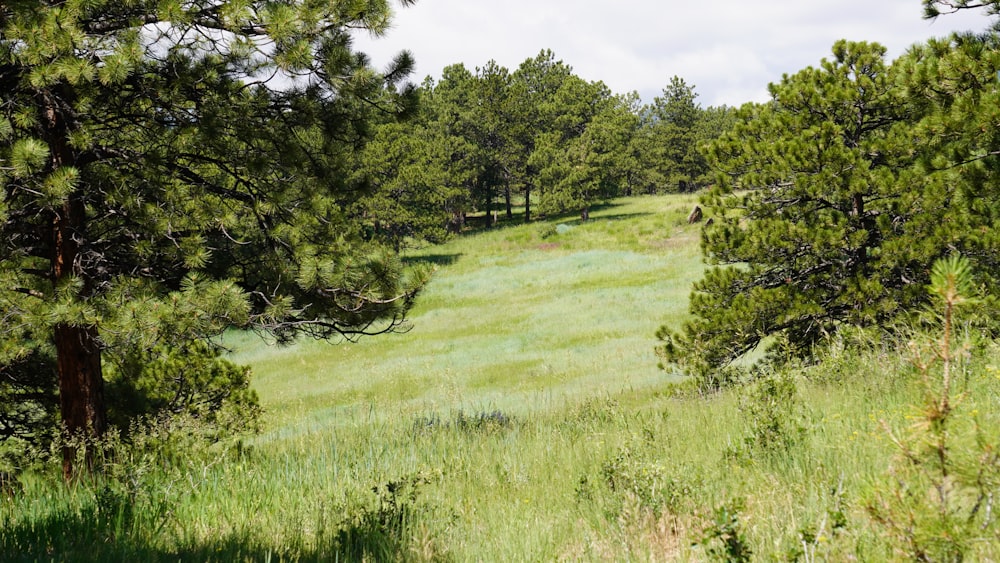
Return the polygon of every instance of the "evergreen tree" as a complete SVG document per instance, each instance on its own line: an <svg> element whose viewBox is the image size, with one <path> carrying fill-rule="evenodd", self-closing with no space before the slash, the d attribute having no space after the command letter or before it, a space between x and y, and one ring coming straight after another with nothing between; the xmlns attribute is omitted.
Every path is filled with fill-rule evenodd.
<svg viewBox="0 0 1000 563"><path fill-rule="evenodd" d="M697 96L693 86L689 86L682 78L674 76L664 90L662 97L655 98L652 110L655 126L656 140L664 146L666 151L666 164L669 168L666 175L669 185L677 187L678 191L690 191L703 182L707 169L707 165L697 146L697 128L701 120L702 109L696 101Z"/></svg>
<svg viewBox="0 0 1000 563"><path fill-rule="evenodd" d="M498 197L503 197L505 213L509 219L512 215L512 195L511 188L516 168L514 164L515 156L520 151L513 136L512 126L517 120L517 107L511 91L512 79L508 69L491 60L483 68L477 68L474 90L475 101L468 114L468 129L474 132L471 140L480 151L481 174L477 183L479 199L483 201L487 215L492 214L494 202Z"/></svg>
<svg viewBox="0 0 1000 563"><path fill-rule="evenodd" d="M930 264L943 255L978 247L984 260L995 260L997 248L991 238L978 235L994 228L993 214L980 209L996 209L996 191L979 201L956 180L957 171L942 165L939 173L920 164L939 161L941 150L928 141L941 133L931 121L918 130L917 123L938 102L924 103L921 99L936 95L937 79L907 90L897 86L915 68L902 62L891 68L884 62L885 49L876 44L839 42L833 47L834 58L785 78L771 88L772 102L746 106L739 112L743 122L712 146L712 157L727 180L705 200L716 222L703 230L703 251L713 266L695 287L690 307L694 317L678 334L661 328L660 336L667 342L660 351L667 361L680 361L705 376L754 348L767 336L776 335L793 353L808 354L810 347L845 323L863 326L886 323L922 303Z"/></svg>
<svg viewBox="0 0 1000 563"><path fill-rule="evenodd" d="M517 152L511 134L511 124L514 120L515 105L510 92L511 78L508 70L491 61L482 68L477 68L474 74L460 64L446 68L441 80L434 88L430 110L443 127L445 136L453 137L451 164L448 168L453 183L464 184L476 209L484 211L490 225L498 198L504 197L507 213L511 214L511 185L514 181L512 160Z"/></svg>
<svg viewBox="0 0 1000 563"><path fill-rule="evenodd" d="M916 46L896 64L907 92L921 108L923 117L912 136L921 149L919 166L926 176L933 176L948 184L949 205L956 209L939 225L927 225L928 236L925 241L936 240L934 234L947 230L961 233L961 237L956 236L948 243L975 262L980 275L1000 272L1000 229L1000 142L1000 36L988 33L983 35L961 34Z"/></svg>
<svg viewBox="0 0 1000 563"><path fill-rule="evenodd" d="M539 190L539 212L543 214L562 213L571 210L579 210L584 221L589 217L589 207L596 201L618 195L629 174L623 171L629 167L622 161L629 156L627 149L636 123L627 98L615 97L602 82L589 83L572 74L564 81L551 100L543 106L543 110L555 116L550 130L539 132L535 139L535 149L527 161L537 172L537 183Z"/></svg>
<svg viewBox="0 0 1000 563"><path fill-rule="evenodd" d="M541 213L560 213L572 210L580 210L583 221L589 219L589 207L595 202L618 196L634 174L634 163L628 146L639 120L631 110L628 97L613 97L602 83L586 85L592 92L576 100L589 109L579 114L579 121L562 121L570 127L538 135L536 147L529 160L538 170L538 184L540 188L539 209ZM595 111L594 115L586 115L591 111Z"/></svg>
<svg viewBox="0 0 1000 563"><path fill-rule="evenodd" d="M935 18L943 14L955 13L961 10L976 9L985 9L989 15L1000 15L1000 0L923 0L925 17L929 19ZM1000 20L998 20L996 25L1000 25Z"/></svg>
<svg viewBox="0 0 1000 563"><path fill-rule="evenodd" d="M568 78L573 75L572 67L557 59L551 50L545 49L533 58L525 60L513 74L513 95L517 105L520 118L514 125L513 135L521 149L518 154L518 169L521 174L521 182L525 208L525 222L530 222L532 215L532 195L538 186L539 171L532 163L531 157L539 147L538 143L546 133L553 130L558 111L553 102L556 94Z"/></svg>
<svg viewBox="0 0 1000 563"><path fill-rule="evenodd" d="M654 102L641 110L642 124L636 136L636 152L642 160L643 167L650 171L647 181L651 183L644 191L653 192L693 191L708 184L708 165L698 143L707 140L702 136L703 130L704 111L696 101L697 96L693 86L689 86L682 78L675 76Z"/></svg>
<svg viewBox="0 0 1000 563"><path fill-rule="evenodd" d="M99 436L107 426L103 361L122 371L128 351L203 340L229 326L255 326L287 339L303 332L319 337L379 332L398 324L418 285L402 274L392 254L364 246L344 210L359 195L344 186L345 166L367 135L367 123L376 107L400 113L409 107L411 89L385 90L406 76L413 62L404 52L384 74L371 70L364 55L351 51L351 30L385 31L391 9L385 0L314 2L171 0L68 0L60 3L8 2L0 6L0 176L4 196L0 208L0 372L4 381L21 380L27 372L41 374L37 393L15 396L1 414L7 428L31 421L58 388L61 425L67 432ZM66 451L64 469L70 476L72 455Z"/></svg>
<svg viewBox="0 0 1000 563"><path fill-rule="evenodd" d="M372 139L358 156L358 167L355 174L358 183L365 187L365 195L354 207L354 211L373 237L392 245L398 253L408 239L422 240L434 243L441 242L447 237L450 220L463 210L467 195L461 185L453 182L446 172L449 144L434 127L423 123L403 123L391 122L379 126L374 130Z"/></svg>
<svg viewBox="0 0 1000 563"><path fill-rule="evenodd" d="M428 132L436 144L434 153L442 159L441 164L448 185L456 186L462 194L453 201L449 228L459 233L465 225L466 214L475 208L473 194L477 192L477 182L480 176L479 152L471 136L467 134L466 119L466 110L473 101L473 75L461 63L444 68L440 82L427 77L421 88L421 122L426 124Z"/></svg>

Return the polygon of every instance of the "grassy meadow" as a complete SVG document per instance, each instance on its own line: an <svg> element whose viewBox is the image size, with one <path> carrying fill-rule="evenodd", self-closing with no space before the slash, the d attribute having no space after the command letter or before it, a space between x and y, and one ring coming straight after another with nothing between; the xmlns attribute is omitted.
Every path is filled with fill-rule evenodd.
<svg viewBox="0 0 1000 563"><path fill-rule="evenodd" d="M921 517L904 503L928 490L917 463L901 464L899 443L921 439L922 406L935 369L920 370L900 351L871 342L860 348L834 346L820 365L786 369L739 389L704 396L656 365L654 332L662 324L679 325L685 317L690 287L703 271L698 227L686 224L693 196L626 198L594 210L587 224L572 217L501 227L410 252L407 259L436 265L436 274L413 308L409 332L333 344L306 340L290 347L273 347L246 333L226 336L235 361L251 365L264 412L260 434L207 444L196 440L164 449L135 447L95 482L61 485L53 468L27 473L16 488L0 492L0 560L305 561L505 561L904 560L908 557L906 523ZM1000 434L1000 376L995 345L982 343L965 361L955 361L956 404L948 444L965 472L991 476L988 441ZM963 547L967 560L999 560L1000 542L980 537ZM977 524L988 510L955 484L957 504Z"/></svg>

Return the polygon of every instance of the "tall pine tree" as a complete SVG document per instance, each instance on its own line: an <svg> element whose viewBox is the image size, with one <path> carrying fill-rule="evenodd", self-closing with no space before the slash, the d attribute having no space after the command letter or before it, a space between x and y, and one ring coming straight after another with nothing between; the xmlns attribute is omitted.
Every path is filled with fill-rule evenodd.
<svg viewBox="0 0 1000 563"><path fill-rule="evenodd" d="M99 437L107 426L103 360L114 359L122 350L204 339L230 326L257 326L285 339L304 332L320 337L382 331L398 323L418 284L406 278L390 253L364 246L343 209L359 196L342 183L349 155L363 143L373 107L402 112L408 104L409 88L387 91L384 85L404 79L413 62L404 53L382 74L371 69L365 56L351 50L352 30L386 31L391 11L386 0L295 2L199 0L69 0L62 2L6 2L0 5L0 222L0 372L5 380L31 373L48 373L58 390L61 424L67 432ZM22 395L18 401L51 397L52 390L41 386L36 396ZM66 451L64 471L73 472L71 452ZM16 426L18 409L3 405Z"/></svg>

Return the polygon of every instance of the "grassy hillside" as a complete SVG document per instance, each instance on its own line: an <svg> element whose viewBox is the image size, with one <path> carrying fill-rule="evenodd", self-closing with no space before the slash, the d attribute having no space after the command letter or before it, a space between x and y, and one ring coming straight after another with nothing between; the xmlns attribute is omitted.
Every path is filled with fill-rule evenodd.
<svg viewBox="0 0 1000 563"><path fill-rule="evenodd" d="M261 347L250 335L236 343L235 360L254 366L255 384L267 409L279 417L272 422L282 431L299 423L328 426L337 409L373 405L379 415L495 409L519 413L547 408L583 397L629 389L661 388L673 379L656 368L654 331L663 323L678 323L683 317L691 284L703 271L698 246L698 227L686 224L686 217L696 199L690 197L624 199L596 210L587 224L576 219L503 227L414 252L408 259L436 264L436 273L414 308L409 332L347 343L306 342L290 348Z"/></svg>
<svg viewBox="0 0 1000 563"><path fill-rule="evenodd" d="M918 463L901 464L895 440L921 439L923 386L937 371L916 369L906 356L880 343L833 349L821 365L771 374L739 390L704 397L674 385L678 378L655 368L653 333L660 324L682 322L691 282L701 275L697 228L684 222L694 200L687 196L622 200L596 211L586 225L571 219L499 228L412 253L411 259L437 263L438 271L413 310L411 331L349 344L306 342L283 349L264 345L247 335L230 336L236 360L250 364L266 411L262 433L250 439L208 445L187 441L168 451L135 449L127 465L113 466L102 482L65 488L43 474L24 481L24 490L0 499L0 560L280 560L457 561L906 560L907 535L892 526L925 513L892 499L923 499L933 487ZM1000 466L989 445L1000 432L1000 384L994 347L985 345L960 366L956 385L963 394L949 442L963 460L962 474L981 475L990 491ZM968 528L995 534L963 547L967 560L997 560L997 544L991 506L976 512ZM956 477L949 481L961 513L971 511L975 497ZM882 525L870 515L884 505Z"/></svg>

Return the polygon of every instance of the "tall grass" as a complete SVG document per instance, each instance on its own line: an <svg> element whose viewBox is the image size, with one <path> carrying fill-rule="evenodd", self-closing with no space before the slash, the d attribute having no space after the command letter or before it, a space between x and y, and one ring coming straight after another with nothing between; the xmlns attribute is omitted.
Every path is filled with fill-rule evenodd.
<svg viewBox="0 0 1000 563"><path fill-rule="evenodd" d="M693 197L623 199L594 213L587 224L575 219L500 228L413 252L409 259L444 262L414 307L410 332L343 345L307 341L290 348L263 348L246 341L238 342L234 360L254 365L255 384L265 406L287 418L276 423L316 419L316 412L334 413L338 407L370 403L398 410L501 408L507 410L545 409L566 399L589 395L595 391L662 386L672 378L656 369L654 332L661 323L679 322L684 317L690 286L702 273L697 227L685 224Z"/></svg>
<svg viewBox="0 0 1000 563"><path fill-rule="evenodd" d="M264 431L258 436L196 447L177 458L134 457L138 462L89 482L66 487L45 467L21 476L21 490L0 497L0 560L409 561L659 561L751 557L761 560L885 560L895 557L891 540L873 525L864 507L885 481L896 454L881 421L904 426L921 398L918 369L892 347L834 347L822 364L770 375L750 389L703 396L676 384L678 377L655 369L653 335L658 325L683 321L691 282L701 275L697 227L684 223L693 198L664 197L621 201L595 212L587 224L570 221L507 227L412 252L411 259L433 261L441 266L414 309L410 332L337 345L307 341L288 348L265 347L248 335L229 335L234 359L254 366L256 388L266 409ZM968 409L988 432L1000 429L997 349L987 348L967 363ZM983 560L999 557L996 545L983 544L969 556Z"/></svg>

